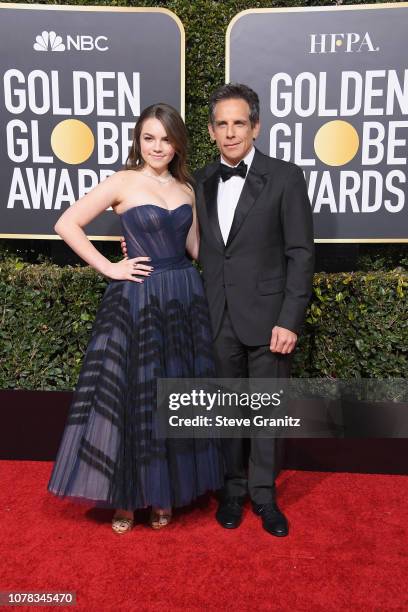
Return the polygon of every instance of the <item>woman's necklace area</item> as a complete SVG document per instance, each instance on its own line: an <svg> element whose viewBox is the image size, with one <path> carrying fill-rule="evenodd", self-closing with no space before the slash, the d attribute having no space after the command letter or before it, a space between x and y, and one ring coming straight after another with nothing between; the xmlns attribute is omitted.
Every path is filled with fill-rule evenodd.
<svg viewBox="0 0 408 612"><path fill-rule="evenodd" d="M164 178L158 177L142 170L141 174L152 179L161 184L166 184L174 180L174 178L170 173Z"/></svg>

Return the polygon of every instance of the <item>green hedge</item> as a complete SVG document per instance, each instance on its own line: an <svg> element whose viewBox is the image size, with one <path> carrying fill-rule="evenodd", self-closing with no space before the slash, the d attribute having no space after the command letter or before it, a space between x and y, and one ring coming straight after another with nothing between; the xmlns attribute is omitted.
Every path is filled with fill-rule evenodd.
<svg viewBox="0 0 408 612"><path fill-rule="evenodd" d="M90 268L70 267L61 268L51 264L31 265L9 260L0 265L0 388L43 389L70 389L75 385L85 348L88 342L93 320L107 282ZM390 272L323 274L315 275L313 300L309 309L305 329L295 360L295 375L304 377L371 378L408 377L408 302L407 297L408 275L403 269Z"/></svg>
<svg viewBox="0 0 408 612"><path fill-rule="evenodd" d="M408 378L408 302L407 297L408 273L400 268L390 272L367 272L328 274L321 273L315 275L313 296L308 313L304 333L295 357L295 374L302 377L369 378Z"/></svg>

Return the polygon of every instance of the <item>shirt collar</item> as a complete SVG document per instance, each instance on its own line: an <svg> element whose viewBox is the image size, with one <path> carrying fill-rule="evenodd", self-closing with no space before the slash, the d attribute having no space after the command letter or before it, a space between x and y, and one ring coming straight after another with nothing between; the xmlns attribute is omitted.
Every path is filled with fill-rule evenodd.
<svg viewBox="0 0 408 612"><path fill-rule="evenodd" d="M255 154L255 148L253 145L250 151L249 151L245 157L240 161L244 161L247 166L249 171L251 165ZM234 166L230 165L221 155L221 163L222 163L230 167L234 167L238 166L240 162Z"/></svg>

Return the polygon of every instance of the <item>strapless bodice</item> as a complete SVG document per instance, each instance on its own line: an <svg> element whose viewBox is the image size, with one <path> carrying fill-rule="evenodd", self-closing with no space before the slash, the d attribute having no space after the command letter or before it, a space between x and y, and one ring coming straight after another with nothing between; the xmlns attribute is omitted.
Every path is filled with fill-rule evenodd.
<svg viewBox="0 0 408 612"><path fill-rule="evenodd" d="M186 257L185 248L187 235L192 223L192 206L186 203L180 205L174 209L170 210L155 204L144 204L131 207L119 215L126 243L129 258L147 256L151 258L151 264L154 268L154 273L169 269L191 266L191 261Z"/></svg>

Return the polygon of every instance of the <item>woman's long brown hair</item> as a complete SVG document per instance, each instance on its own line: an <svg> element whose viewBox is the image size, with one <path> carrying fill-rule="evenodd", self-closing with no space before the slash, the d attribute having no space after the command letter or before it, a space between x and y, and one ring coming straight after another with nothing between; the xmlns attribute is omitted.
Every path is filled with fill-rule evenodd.
<svg viewBox="0 0 408 612"><path fill-rule="evenodd" d="M186 127L180 115L176 109L165 103L159 103L150 106L143 110L135 125L132 144L126 161L125 168L127 170L141 169L145 164L141 154L140 142L140 138L144 121L150 118L156 118L162 123L169 141L175 149L175 154L169 165L169 170L176 180L183 184L192 185L194 181L188 169L187 164L188 138Z"/></svg>

